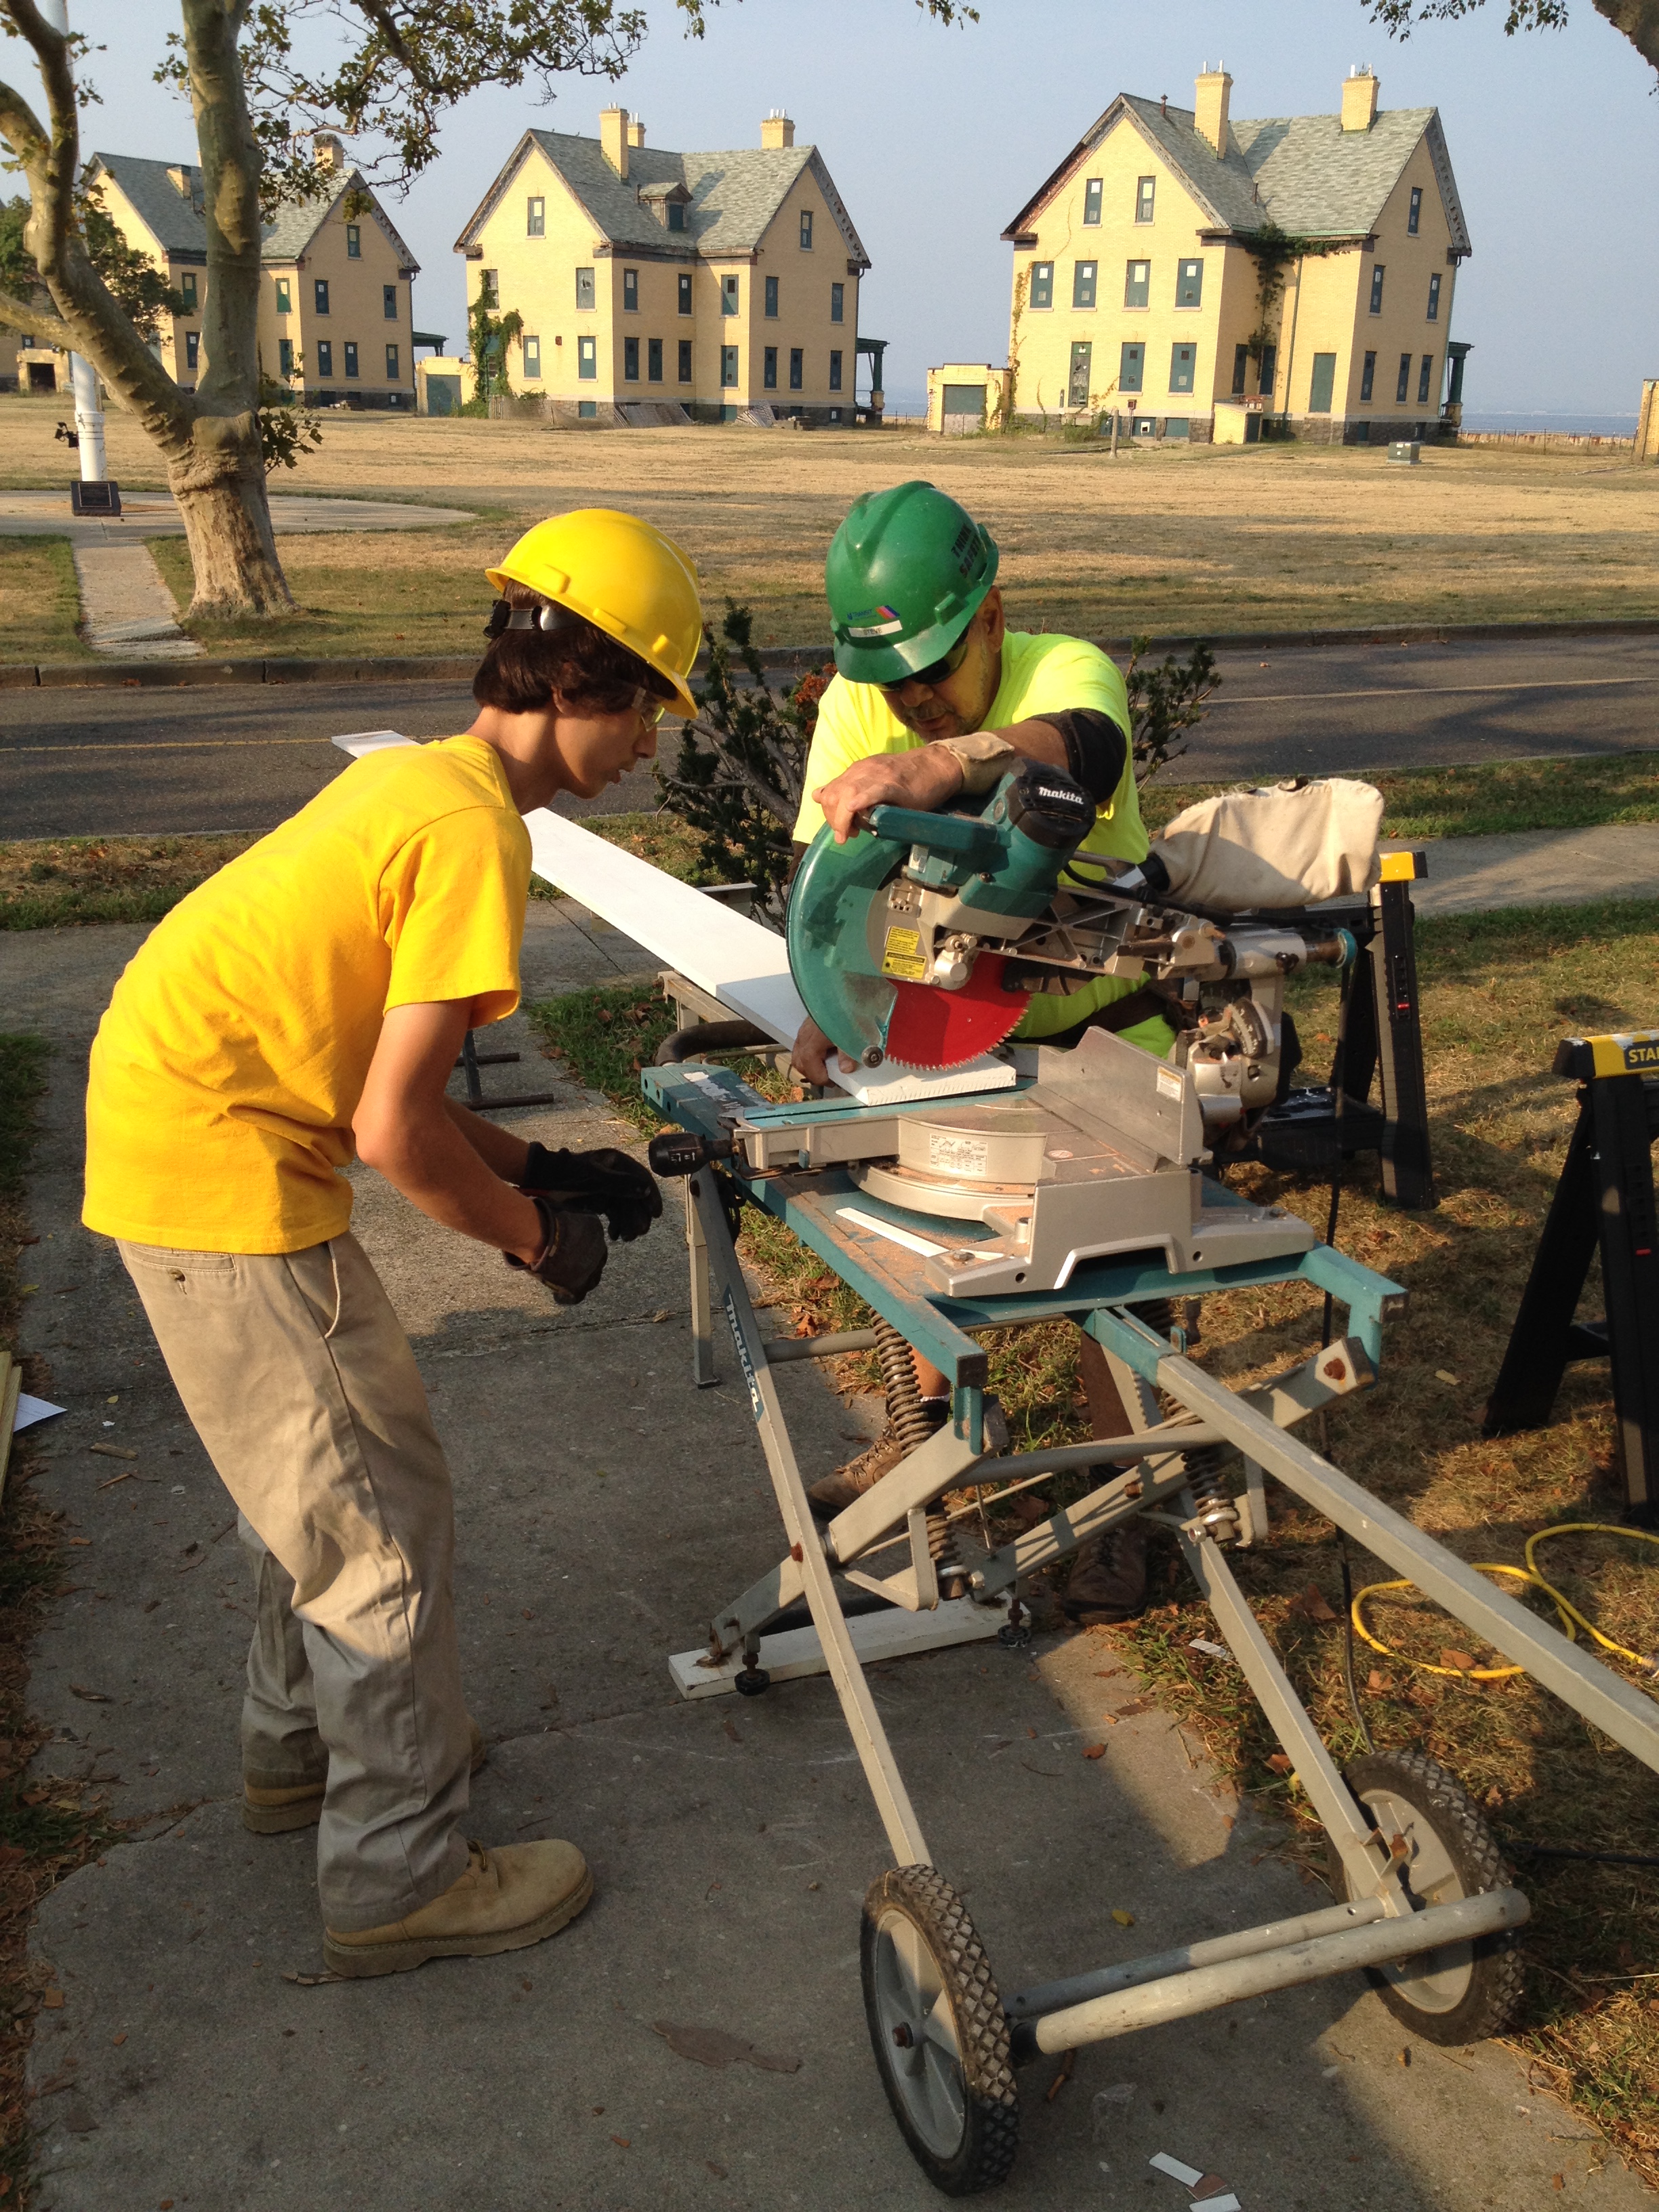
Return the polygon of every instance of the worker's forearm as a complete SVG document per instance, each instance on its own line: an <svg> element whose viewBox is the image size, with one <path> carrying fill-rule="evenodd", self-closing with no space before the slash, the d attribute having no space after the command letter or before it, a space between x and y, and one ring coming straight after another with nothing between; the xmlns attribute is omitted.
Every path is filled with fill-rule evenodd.
<svg viewBox="0 0 1659 2212"><path fill-rule="evenodd" d="M516 1185L523 1181L529 1149L526 1141L477 1115L459 1102L445 1099L445 1109L470 1146L499 1179Z"/></svg>
<svg viewBox="0 0 1659 2212"><path fill-rule="evenodd" d="M1068 766L1066 748L1060 732L1046 721L1033 717L988 732L1004 739L1025 758L1062 769Z"/></svg>
<svg viewBox="0 0 1659 2212"><path fill-rule="evenodd" d="M380 1141L368 1162L418 1209L448 1228L530 1261L537 1257L543 1241L541 1218L534 1205L492 1170L440 1103L430 1114L410 1116Z"/></svg>

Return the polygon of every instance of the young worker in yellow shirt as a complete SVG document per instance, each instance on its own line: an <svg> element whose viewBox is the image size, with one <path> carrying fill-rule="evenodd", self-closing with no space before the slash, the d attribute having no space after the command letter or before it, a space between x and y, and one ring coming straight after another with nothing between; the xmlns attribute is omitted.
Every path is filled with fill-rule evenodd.
<svg viewBox="0 0 1659 2212"><path fill-rule="evenodd" d="M590 797L656 750L656 725L669 702L695 713L686 684L702 635L695 570L668 539L631 515L587 509L538 524L488 575L500 593L473 691L480 712L465 735L359 759L301 811L192 893L156 927L122 976L92 1049L85 1223L117 1240L187 1413L234 1502L256 1571L257 1611L241 1724L246 1823L262 1833L319 1822L319 1881L328 1966L342 1975L370 1976L536 1942L568 1923L592 1896L592 1878L575 1845L554 1839L484 1850L463 1835L471 1771L483 1753L464 1705L452 1594L452 1485L408 1342L349 1225L354 1156L444 1226L495 1247L573 1304L598 1283L611 1237L638 1237L662 1210L655 1181L624 1152L552 1153L448 1102L445 1090L467 1030L514 1012L531 859L522 815L563 791Z"/></svg>
<svg viewBox="0 0 1659 2212"><path fill-rule="evenodd" d="M828 823L845 841L872 806L890 803L931 811L988 791L1023 758L1067 770L1095 799L1097 820L1081 850L1138 863L1150 849L1138 806L1126 685L1120 670L1097 647L1079 638L1008 630L996 581L1000 554L991 535L954 501L928 483L914 481L857 500L834 538L825 565L836 674L821 699L794 835L800 850ZM1128 978L1097 977L1069 994L1035 994L1015 1036L1058 1043L1088 1025L1103 1026L1161 1057L1175 1042L1155 996ZM1068 1608L1086 1617L1127 1619L1145 1604L1144 1529L1136 1520L1081 1553L1065 1594ZM892 1435L812 1488L820 1510L839 1511L896 1463L901 1449ZM1125 1434L1128 1425L1099 1346L1085 1337L1080 1363L1097 1434ZM831 1042L809 1018L793 1047L795 1068L811 1083L826 1083ZM943 1420L949 1405L947 1378L917 1357L923 1399Z"/></svg>

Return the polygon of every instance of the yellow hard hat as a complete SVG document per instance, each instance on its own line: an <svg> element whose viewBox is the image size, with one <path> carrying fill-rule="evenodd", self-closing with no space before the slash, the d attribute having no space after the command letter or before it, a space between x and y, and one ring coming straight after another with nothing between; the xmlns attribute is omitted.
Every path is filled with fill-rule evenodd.
<svg viewBox="0 0 1659 2212"><path fill-rule="evenodd" d="M691 558L659 531L639 517L613 509L572 510L538 522L515 544L500 564L485 574L498 592L509 579L582 617L628 648L672 684L687 716L698 711L687 684L702 637L696 570Z"/></svg>

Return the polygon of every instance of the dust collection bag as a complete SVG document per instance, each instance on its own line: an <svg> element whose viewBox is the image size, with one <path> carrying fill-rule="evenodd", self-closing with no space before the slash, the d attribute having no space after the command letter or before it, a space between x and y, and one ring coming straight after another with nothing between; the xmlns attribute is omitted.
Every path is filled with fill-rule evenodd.
<svg viewBox="0 0 1659 2212"><path fill-rule="evenodd" d="M1328 779L1230 792L1200 801L1175 817L1152 845L1151 854L1167 874L1169 895L1204 906L1237 911L1261 908L1289 908L1367 891L1379 878L1378 842L1385 802L1376 788L1357 780Z"/></svg>

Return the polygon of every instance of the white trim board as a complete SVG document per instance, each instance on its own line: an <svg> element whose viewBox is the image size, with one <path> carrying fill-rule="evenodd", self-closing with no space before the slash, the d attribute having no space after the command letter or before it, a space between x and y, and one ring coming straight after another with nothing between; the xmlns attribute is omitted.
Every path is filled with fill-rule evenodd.
<svg viewBox="0 0 1659 2212"><path fill-rule="evenodd" d="M784 938L546 808L526 815L535 872L629 937L781 1044L792 1043L806 1014L789 971ZM837 1085L860 1104L879 1105L1010 1088L1017 1079L1012 1065L987 1056L945 1073L927 1075L891 1064L876 1071L832 1072ZM380 731L337 737L331 742L354 757L386 749L397 740L397 732Z"/></svg>

